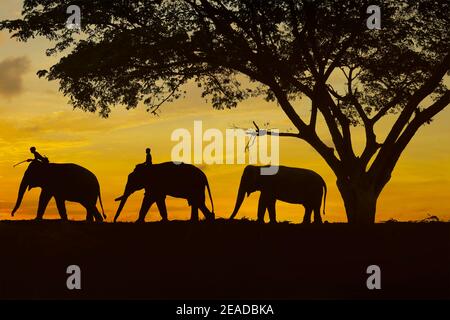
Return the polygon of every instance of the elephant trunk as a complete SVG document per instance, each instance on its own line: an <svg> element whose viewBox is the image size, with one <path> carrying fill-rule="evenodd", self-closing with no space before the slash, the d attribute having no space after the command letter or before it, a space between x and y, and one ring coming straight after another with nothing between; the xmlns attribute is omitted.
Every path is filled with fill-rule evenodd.
<svg viewBox="0 0 450 320"><path fill-rule="evenodd" d="M17 200L14 208L12 212L12 216L13 216L20 206L25 192L28 186L28 182L27 182L24 177L22 180L19 188Z"/></svg>
<svg viewBox="0 0 450 320"><path fill-rule="evenodd" d="M235 217L239 210L242 204L245 197L245 188L242 182L243 181L241 181L236 201L235 207L232 214L231 213L230 219L232 219Z"/></svg>

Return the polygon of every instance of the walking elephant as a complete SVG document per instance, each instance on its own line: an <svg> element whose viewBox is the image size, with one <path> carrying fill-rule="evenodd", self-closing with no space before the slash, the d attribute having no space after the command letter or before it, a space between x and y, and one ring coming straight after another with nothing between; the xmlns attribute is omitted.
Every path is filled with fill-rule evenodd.
<svg viewBox="0 0 450 320"><path fill-rule="evenodd" d="M148 164L146 163L137 165L134 171L129 174L124 194L115 201L121 201L113 221L116 221L120 214L129 196L136 191L141 189L145 189L145 193L140 210L137 222L144 222L147 214L152 204L156 202L159 211L163 221L167 220L167 211L165 201L166 196L170 196L174 197L187 199L188 203L191 207L191 221L198 221L198 209L200 209L207 220L214 220L214 207L210 189L207 178L203 171L192 165L183 163L177 164L170 162L156 164ZM212 207L211 211L205 206L205 187L207 188Z"/></svg>
<svg viewBox="0 0 450 320"><path fill-rule="evenodd" d="M75 164L67 163L47 163L36 160L32 160L24 174L19 188L17 200L14 208L12 212L12 217L20 207L25 191L37 187L41 188L37 213L36 220L41 220L48 204L52 197L55 197L57 208L62 220L67 220L65 201L78 202L87 209L86 221L104 221L96 206L97 198L99 199L102 210L103 216L106 220L100 194L100 187L96 176L91 172L85 168Z"/></svg>
<svg viewBox="0 0 450 320"><path fill-rule="evenodd" d="M303 223L311 223L311 214L314 210L314 223L321 223L320 209L323 195L324 208L322 213L325 214L325 204L327 189L326 185L322 177L313 171L307 169L279 166L277 174L271 175L261 175L261 167L249 165L245 168L241 179L236 202L233 212L230 219L234 218L238 212L246 194L247 196L256 191L261 191L258 206L258 221L263 223L266 210L267 209L269 213L270 222L276 222L276 210L275 208L276 200L297 204L302 204L305 209L305 213Z"/></svg>

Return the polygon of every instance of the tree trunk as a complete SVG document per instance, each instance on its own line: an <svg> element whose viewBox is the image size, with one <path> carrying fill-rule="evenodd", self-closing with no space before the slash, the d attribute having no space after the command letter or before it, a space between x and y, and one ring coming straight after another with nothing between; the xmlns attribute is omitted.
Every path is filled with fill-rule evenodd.
<svg viewBox="0 0 450 320"><path fill-rule="evenodd" d="M347 219L350 224L361 225L366 225L375 223L375 219L376 207L379 194L376 190L375 186L365 178L361 178L355 181L349 180L338 179L337 185L343 199L346 211Z"/></svg>

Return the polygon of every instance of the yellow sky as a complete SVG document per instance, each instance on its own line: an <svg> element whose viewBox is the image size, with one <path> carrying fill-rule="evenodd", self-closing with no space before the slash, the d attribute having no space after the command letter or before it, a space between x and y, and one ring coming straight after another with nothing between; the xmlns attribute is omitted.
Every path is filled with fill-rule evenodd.
<svg viewBox="0 0 450 320"><path fill-rule="evenodd" d="M72 162L84 166L96 174L100 182L106 212L109 217L114 215L116 204L113 199L122 194L127 175L133 169L135 164L144 161L146 147L151 145L154 162L170 161L170 151L175 144L170 138L172 131L178 128L193 129L193 120L202 120L204 128L218 128L223 132L234 125L251 128L251 122L263 123L270 120L270 127L285 130L293 127L275 103L268 103L260 99L252 99L240 104L237 109L220 111L214 109L200 97L200 91L194 86L189 86L186 98L164 106L160 115L156 117L146 113L143 107L128 112L121 107L114 109L109 119L103 119L96 115L73 110L64 97L60 94L56 83L37 78L36 71L50 66L55 60L45 56L46 41L38 39L25 44L10 40L7 33L3 32L0 36L0 182L0 220L10 219L10 212L16 199L17 189L26 166L12 167L14 163L30 157L29 147L33 145L54 162ZM450 220L450 204L448 200L450 188L450 110L447 109L436 117L432 124L423 127L403 155L393 174L392 179L383 192L378 203L377 222L393 218L400 220L416 220L425 218L429 214L436 215L445 220ZM328 185L327 212L325 219L329 221L346 221L342 200L336 188L334 175L324 162L306 143L294 138L281 138L280 162L284 165L302 167L313 169L323 176ZM243 165L202 165L211 185L217 217L227 217L232 211ZM277 216L279 221L300 222L303 216L303 207L277 202ZM33 218L36 214L39 189L34 189L26 194L24 201L15 219ZM167 198L170 219L187 219L191 212L185 200ZM0 19L17 17L20 11L20 1L3 0L0 4ZM140 191L130 198L121 219L135 221L142 197ZM254 193L242 206L239 216L255 219L258 195ZM79 220L85 217L84 209L79 204L69 204L68 209L69 218ZM307 99L297 102L297 109L301 115L307 114L309 106ZM53 200L47 210L45 218L58 218ZM155 205L146 219L152 221L160 219ZM388 125L383 123L378 129L381 136L386 132ZM361 144L363 137L355 131L355 140ZM318 130L323 133L326 128L321 124Z"/></svg>

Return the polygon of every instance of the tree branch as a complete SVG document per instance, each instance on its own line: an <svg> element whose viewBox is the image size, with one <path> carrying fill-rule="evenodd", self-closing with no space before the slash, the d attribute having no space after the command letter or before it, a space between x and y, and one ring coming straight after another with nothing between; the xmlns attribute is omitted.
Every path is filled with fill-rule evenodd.
<svg viewBox="0 0 450 320"><path fill-rule="evenodd" d="M347 79L348 93L352 103L358 113L359 116L363 122L366 138L366 144L364 149L361 155L362 169L365 171L368 163L380 146L376 141L376 136L374 130L373 124L370 120L363 107L358 100L357 95L357 91L356 87L353 91L353 80L357 78L360 73L359 71L356 75L352 75L355 68L350 68L347 76L344 70L342 70Z"/></svg>
<svg viewBox="0 0 450 320"><path fill-rule="evenodd" d="M450 52L444 58L440 64L435 69L430 77L412 96L398 118L385 140L381 149L369 170L372 176L376 176L383 166L386 166L393 152L396 153L394 145L401 133L404 129L417 107L423 99L433 92L450 68Z"/></svg>
<svg viewBox="0 0 450 320"><path fill-rule="evenodd" d="M273 88L274 93L282 109L291 121L297 128L299 131L298 136L299 138L308 142L324 159L331 168L336 172L342 172L341 164L339 160L334 154L334 150L323 143L317 135L316 132L303 122L287 99L286 95L280 88L274 87Z"/></svg>
<svg viewBox="0 0 450 320"><path fill-rule="evenodd" d="M351 45L352 43L356 38L356 33L351 33L349 37L347 38L348 39L343 41L341 50L337 53L333 61L330 65L325 71L324 76L325 81L329 78L332 72L334 71L341 61L342 57L343 57L347 50Z"/></svg>
<svg viewBox="0 0 450 320"><path fill-rule="evenodd" d="M386 139L385 144L392 144L396 140L406 124L407 124L410 118L414 111L421 101L434 91L436 87L450 68L450 52L443 60L435 69L431 76L412 96L408 103L402 111L398 119L391 130Z"/></svg>
<svg viewBox="0 0 450 320"><path fill-rule="evenodd" d="M331 96L326 85L322 84L318 88L318 92L315 98L318 102L317 103L319 109L323 115L332 136L333 141L339 154L341 159L345 159L349 160L355 157L352 147L350 128L350 123L348 119L334 101ZM339 130L335 118L341 126L342 134Z"/></svg>
<svg viewBox="0 0 450 320"><path fill-rule="evenodd" d="M370 119L371 123L374 124L382 118L388 111L394 107L401 101L402 97L401 95L397 95L387 104L381 109L371 118Z"/></svg>
<svg viewBox="0 0 450 320"><path fill-rule="evenodd" d="M319 73L317 71L315 67L314 60L313 58L307 50L308 46L306 45L307 41L305 35L307 28L308 24L305 24L301 33L298 28L299 23L298 18L299 13L295 8L295 3L291 0L289 3L291 14L290 19L292 26L292 30L294 37L294 48L298 51L303 52L298 56L304 56L311 73L317 78L319 77Z"/></svg>
<svg viewBox="0 0 450 320"><path fill-rule="evenodd" d="M390 174L393 170L399 159L402 153L421 126L427 123L437 114L450 104L450 90L447 90L443 96L436 101L430 106L421 112L417 112L413 119L406 128L398 139L393 147L391 152L387 158L384 162L384 172ZM376 185L378 188L382 188L384 184L383 183L387 178L382 175L378 175L374 177L376 181Z"/></svg>
<svg viewBox="0 0 450 320"><path fill-rule="evenodd" d="M255 127L255 132L256 136L271 135L281 136L286 137L294 137L299 138L300 136L300 134L299 133L281 132L274 132L270 130L272 129L266 129L268 130L263 129L261 130L254 120L253 123Z"/></svg>

